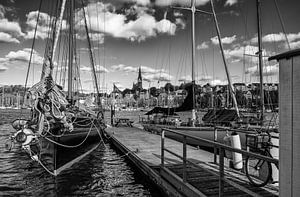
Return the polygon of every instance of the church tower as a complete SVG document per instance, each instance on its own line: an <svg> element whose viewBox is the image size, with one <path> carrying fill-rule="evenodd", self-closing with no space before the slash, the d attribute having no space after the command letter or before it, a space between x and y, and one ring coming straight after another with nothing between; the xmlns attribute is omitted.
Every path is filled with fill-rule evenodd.
<svg viewBox="0 0 300 197"><path fill-rule="evenodd" d="M138 75L137 84L137 88L139 92L142 90L143 90L142 85L142 78L141 71L141 67L139 67Z"/></svg>

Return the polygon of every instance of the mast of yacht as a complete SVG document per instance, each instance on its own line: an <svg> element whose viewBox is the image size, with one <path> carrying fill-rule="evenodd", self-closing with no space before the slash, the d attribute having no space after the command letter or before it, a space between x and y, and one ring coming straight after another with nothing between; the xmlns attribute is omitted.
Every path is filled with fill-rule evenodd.
<svg viewBox="0 0 300 197"><path fill-rule="evenodd" d="M236 99L234 90L232 85L230 73L228 68L224 52L223 47L222 41L217 19L214 7L213 0L210 0L212 9L212 13L215 24L218 39L222 57L228 82L228 86L233 100L234 107L237 113L237 116L240 117L239 111Z"/></svg>
<svg viewBox="0 0 300 197"><path fill-rule="evenodd" d="M5 92L4 94L5 88L3 84L2 98L2 107L4 107L4 100L5 98L4 96Z"/></svg>
<svg viewBox="0 0 300 197"><path fill-rule="evenodd" d="M195 69L194 71L195 65L195 12L196 14L195 0L192 0L191 12L192 12L191 16L192 22L192 28L191 32L192 42L192 92L193 96L192 98L193 102L192 111L192 126L195 126L196 113L195 108Z"/></svg>
<svg viewBox="0 0 300 197"><path fill-rule="evenodd" d="M74 43L74 27L73 29L74 16L73 12L74 6L74 1L72 0L70 0L70 10L69 15L70 19L69 28L69 51L68 68L68 92L67 97L70 103L73 103L73 66L74 48L75 48Z"/></svg>
<svg viewBox="0 0 300 197"><path fill-rule="evenodd" d="M88 25L86 17L85 8L84 10L84 5L83 1L81 1L82 5L83 8L82 8L84 20L86 33L88 43L89 55L91 63L93 77L95 85L95 87L97 95L96 100L97 98L97 104L99 107L101 112L102 110L103 112L100 96L98 82L96 74L96 71L95 66L93 53L92 48L91 42L88 29Z"/></svg>
<svg viewBox="0 0 300 197"><path fill-rule="evenodd" d="M258 61L260 80L260 120L261 125L263 125L264 107L264 95L263 78L263 67L262 50L262 39L261 34L262 36L261 27L261 2L260 0L256 0L257 18L257 22L258 40L258 47L259 51L257 52L258 54L259 61Z"/></svg>

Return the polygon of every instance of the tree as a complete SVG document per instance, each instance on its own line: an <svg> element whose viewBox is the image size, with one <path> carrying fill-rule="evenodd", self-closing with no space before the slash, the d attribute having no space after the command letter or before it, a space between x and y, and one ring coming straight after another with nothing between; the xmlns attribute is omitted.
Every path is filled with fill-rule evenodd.
<svg viewBox="0 0 300 197"><path fill-rule="evenodd" d="M154 97L157 97L158 96L158 92L156 87L151 87L150 90L150 95Z"/></svg>
<svg viewBox="0 0 300 197"><path fill-rule="evenodd" d="M170 83L166 83L164 87L165 91L168 92L168 91L173 92L174 90L174 86Z"/></svg>
<svg viewBox="0 0 300 197"><path fill-rule="evenodd" d="M131 92L131 90L127 88L123 90L122 95L124 98L126 94L130 94Z"/></svg>

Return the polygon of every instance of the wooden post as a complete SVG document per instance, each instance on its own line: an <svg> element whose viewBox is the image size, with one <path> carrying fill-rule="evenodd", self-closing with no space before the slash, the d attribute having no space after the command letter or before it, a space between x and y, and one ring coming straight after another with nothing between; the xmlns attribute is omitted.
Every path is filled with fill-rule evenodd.
<svg viewBox="0 0 300 197"><path fill-rule="evenodd" d="M280 167L279 176L279 196L292 197L300 196L300 153L300 131L300 107L299 103L300 99L300 51L298 48L297 50L291 51L269 58L269 60L275 59L279 61L279 104L280 108L279 113L280 127L279 152L279 169Z"/></svg>
<svg viewBox="0 0 300 197"><path fill-rule="evenodd" d="M218 147L214 146L214 162L216 165L217 161L217 148ZM217 142L217 132L218 132L216 127L215 129L214 127L214 142Z"/></svg>
<svg viewBox="0 0 300 197"><path fill-rule="evenodd" d="M219 150L219 197L223 196L224 190L224 150L225 149L221 148Z"/></svg>
<svg viewBox="0 0 300 197"><path fill-rule="evenodd" d="M183 136L183 182L186 182L187 176L187 171L186 167L187 169L186 162L187 164L186 160L187 156L186 139L186 136Z"/></svg>
<svg viewBox="0 0 300 197"><path fill-rule="evenodd" d="M164 167L164 143L165 135L165 131L166 130L162 129L161 140L161 166Z"/></svg>

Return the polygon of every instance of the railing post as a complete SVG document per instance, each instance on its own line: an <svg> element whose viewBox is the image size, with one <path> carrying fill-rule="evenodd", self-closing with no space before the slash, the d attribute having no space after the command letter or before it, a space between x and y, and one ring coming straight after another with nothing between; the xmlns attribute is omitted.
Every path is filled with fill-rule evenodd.
<svg viewBox="0 0 300 197"><path fill-rule="evenodd" d="M187 155L186 142L186 136L183 136L183 182L186 182L187 177L187 173L186 166L187 168L186 163L187 163L186 160Z"/></svg>
<svg viewBox="0 0 300 197"><path fill-rule="evenodd" d="M217 161L217 148L214 144L214 162L216 165ZM214 142L217 142L217 131L218 133L216 126L214 129Z"/></svg>
<svg viewBox="0 0 300 197"><path fill-rule="evenodd" d="M224 190L224 151L225 153L224 148L220 148L219 151L219 197L223 196Z"/></svg>
<svg viewBox="0 0 300 197"><path fill-rule="evenodd" d="M165 135L165 131L166 130L162 129L161 138L161 166L164 167L164 145Z"/></svg>

